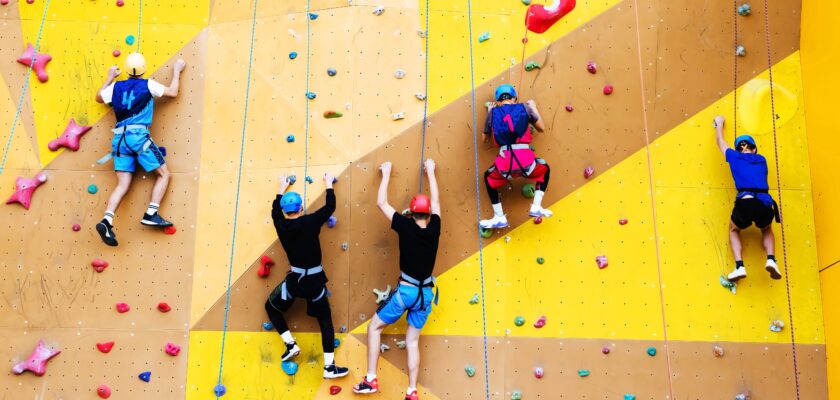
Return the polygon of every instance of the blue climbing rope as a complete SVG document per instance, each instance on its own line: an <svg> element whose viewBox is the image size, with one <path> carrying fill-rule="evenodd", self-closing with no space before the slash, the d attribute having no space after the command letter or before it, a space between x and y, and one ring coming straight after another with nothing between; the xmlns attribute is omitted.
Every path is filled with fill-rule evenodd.
<svg viewBox="0 0 840 400"><path fill-rule="evenodd" d="M228 321L230 306L230 299L234 257L236 238L242 172L248 109L250 96L251 78L254 56L255 29L256 23L258 0L254 0L251 33L251 40L247 78L242 130L236 191L235 198L235 204L229 264L229 270L225 301L225 311L224 315L218 376L217 381L217 385L221 385ZM220 396L217 393L217 400Z"/></svg>
<svg viewBox="0 0 840 400"><path fill-rule="evenodd" d="M137 46L137 51L135 52L140 53L141 32L142 30L142 11L143 1L139 0L139 7L138 26L138 30L136 42Z"/></svg>
<svg viewBox="0 0 840 400"><path fill-rule="evenodd" d="M431 0L426 0L425 9L425 75L424 104L421 137L421 150L419 174L419 189L418 193L422 193L423 189L423 178L425 150L425 140L427 128L429 92L428 94L429 82L429 42L430 38L429 21L429 13L430 9L429 4Z"/></svg>
<svg viewBox="0 0 840 400"><path fill-rule="evenodd" d="M47 0L44 9L37 38L34 47L34 54L31 63L27 70L23 88L8 140L3 153L2 161L0 161L0 175L4 170L6 161L11 144L20 116L25 98L29 85L31 72L36 61L38 52L40 48L40 44L49 6L51 1Z"/></svg>
<svg viewBox="0 0 840 400"><path fill-rule="evenodd" d="M474 145L475 194L477 215L477 227L481 219L481 208L478 155L477 117L475 91L475 77L473 43L473 35L471 11L471 0L467 0L467 5L468 27L469 32L470 72L472 116L473 120L472 126ZM485 381L485 396L487 400L490 400L489 377L489 364L487 338L487 325L485 295L485 284L483 264L483 241L481 235L477 235L479 250L479 263L481 294L483 337L484 365Z"/></svg>
<svg viewBox="0 0 840 400"><path fill-rule="evenodd" d="M303 200L303 211L306 212L307 204L307 188L310 178L308 174L308 163L309 159L308 150L309 128L310 110L309 105L310 99L306 96L304 96L305 106L305 136L304 140L305 148L304 171L305 183L304 181ZM310 15L311 9L311 1L307 0L307 6L305 15L307 23L307 43L306 72L306 86L305 90L307 95L310 93L310 66L311 52L310 48L311 36L311 19Z"/></svg>

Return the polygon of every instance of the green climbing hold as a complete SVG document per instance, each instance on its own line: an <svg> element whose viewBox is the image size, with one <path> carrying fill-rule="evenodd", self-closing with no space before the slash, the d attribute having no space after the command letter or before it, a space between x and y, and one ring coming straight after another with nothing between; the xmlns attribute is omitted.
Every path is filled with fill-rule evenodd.
<svg viewBox="0 0 840 400"><path fill-rule="evenodd" d="M479 298L478 294L474 294L474 296L469 300L469 304L473 305L478 304L479 300Z"/></svg>
<svg viewBox="0 0 840 400"><path fill-rule="evenodd" d="M647 354L650 356L655 356L657 353L657 349L654 347L649 347L647 350Z"/></svg>
<svg viewBox="0 0 840 400"><path fill-rule="evenodd" d="M323 113L324 118L329 119L341 118L343 115L343 113L335 111L330 111L327 111Z"/></svg>
<svg viewBox="0 0 840 400"><path fill-rule="evenodd" d="M540 64L535 61L531 61L527 63L526 62L525 69L527 71L531 71L535 69L539 69L541 67Z"/></svg>
<svg viewBox="0 0 840 400"><path fill-rule="evenodd" d="M471 365L468 364L465 368L465 371L468 377L472 377L474 376L476 372L475 368Z"/></svg>
<svg viewBox="0 0 840 400"><path fill-rule="evenodd" d="M522 394L520 390L513 390L511 394L511 400L521 400L522 398Z"/></svg>
<svg viewBox="0 0 840 400"><path fill-rule="evenodd" d="M523 185L521 189L522 196L526 198L534 198L536 189L534 184L530 183Z"/></svg>
<svg viewBox="0 0 840 400"><path fill-rule="evenodd" d="M98 192L98 188L96 185L92 184L90 185L89 185L87 189L88 193L92 194L96 194Z"/></svg>
<svg viewBox="0 0 840 400"><path fill-rule="evenodd" d="M544 264L545 260L543 257L537 257L536 262L541 265Z"/></svg>
<svg viewBox="0 0 840 400"><path fill-rule="evenodd" d="M624 396L624 400L636 400L636 396L632 394L625 394Z"/></svg>
<svg viewBox="0 0 840 400"><path fill-rule="evenodd" d="M578 375L581 377L586 377L590 375L590 371L586 369L579 369L578 371Z"/></svg>
<svg viewBox="0 0 840 400"><path fill-rule="evenodd" d="M479 231L482 238L490 238L493 234L493 229L479 228Z"/></svg>
<svg viewBox="0 0 840 400"><path fill-rule="evenodd" d="M525 318L521 316L517 316L514 320L514 324L519 327L520 326L524 325L525 321Z"/></svg>
<svg viewBox="0 0 840 400"><path fill-rule="evenodd" d="M748 3L744 3L744 4L740 6L737 8L737 12L742 16L746 16L750 15L751 11L751 7Z"/></svg>
<svg viewBox="0 0 840 400"><path fill-rule="evenodd" d="M531 4L531 0L521 0L524 5L526 5L526 6Z"/></svg>

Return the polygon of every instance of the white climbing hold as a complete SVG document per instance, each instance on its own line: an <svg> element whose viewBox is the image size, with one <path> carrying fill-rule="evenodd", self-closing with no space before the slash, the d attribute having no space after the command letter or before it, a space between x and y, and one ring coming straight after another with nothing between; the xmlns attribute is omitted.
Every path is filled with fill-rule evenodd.
<svg viewBox="0 0 840 400"><path fill-rule="evenodd" d="M406 347L406 342L405 340L401 340L396 342L397 346L401 349L405 349Z"/></svg>
<svg viewBox="0 0 840 400"><path fill-rule="evenodd" d="M426 100L426 95L422 93L416 93L415 96L418 100L422 101Z"/></svg>
<svg viewBox="0 0 840 400"><path fill-rule="evenodd" d="M427 34L427 32L423 30L417 30L417 32L418 36L422 38L426 38Z"/></svg>
<svg viewBox="0 0 840 400"><path fill-rule="evenodd" d="M396 121L401 120L405 118L405 113L403 112L399 112L392 115L392 120Z"/></svg>
<svg viewBox="0 0 840 400"><path fill-rule="evenodd" d="M504 243L509 243L511 239L511 237L509 236L505 236L504 241L506 242Z"/></svg>
<svg viewBox="0 0 840 400"><path fill-rule="evenodd" d="M341 249L345 251L348 250L349 246L349 244L345 242L341 243Z"/></svg>
<svg viewBox="0 0 840 400"><path fill-rule="evenodd" d="M345 109L349 111L350 109L351 111L352 105L350 102L348 102L346 103L345 104Z"/></svg>
<svg viewBox="0 0 840 400"><path fill-rule="evenodd" d="M395 78L398 79L403 79L406 75L405 71L402 69L397 69L394 73Z"/></svg>
<svg viewBox="0 0 840 400"><path fill-rule="evenodd" d="M379 290L375 288L372 291L376 294L377 298L376 300L376 304L380 304L380 303L388 300L389 295L391 291L391 286L392 285L388 284L386 289L382 291Z"/></svg>
<svg viewBox="0 0 840 400"><path fill-rule="evenodd" d="M376 6L378 7L374 8L373 13L374 15L379 16L383 14L385 10L385 7L383 6Z"/></svg>
<svg viewBox="0 0 840 400"><path fill-rule="evenodd" d="M382 343L380 346L380 353L384 353L386 351L390 350L390 346L389 346L386 344Z"/></svg>

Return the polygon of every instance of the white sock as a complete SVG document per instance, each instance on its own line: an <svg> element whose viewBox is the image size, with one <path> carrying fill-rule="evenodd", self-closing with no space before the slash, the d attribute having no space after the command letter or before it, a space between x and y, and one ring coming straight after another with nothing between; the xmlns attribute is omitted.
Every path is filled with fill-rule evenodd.
<svg viewBox="0 0 840 400"><path fill-rule="evenodd" d="M535 193L533 200L533 204L532 206L536 208L542 208L541 204L544 195L544 191L538 190Z"/></svg>
<svg viewBox="0 0 840 400"><path fill-rule="evenodd" d="M496 204L493 204L492 207L494 211L494 216L500 217L504 217L504 213L501 202Z"/></svg>
<svg viewBox="0 0 840 400"><path fill-rule="evenodd" d="M324 364L326 366L324 367L329 366L334 364L334 353L324 353Z"/></svg>
<svg viewBox="0 0 840 400"><path fill-rule="evenodd" d="M154 203L150 203L146 211L146 214L153 215L157 213L159 208L159 204Z"/></svg>
<svg viewBox="0 0 840 400"><path fill-rule="evenodd" d="M415 390L416 392L416 388L412 387L408 387L407 390L406 394L409 395L413 393Z"/></svg>
<svg viewBox="0 0 840 400"><path fill-rule="evenodd" d="M105 219L109 224L113 225L114 212L112 211L106 211L103 219Z"/></svg>
<svg viewBox="0 0 840 400"><path fill-rule="evenodd" d="M282 333L281 332L281 337L286 344L290 344L295 342L295 341L290 331L289 332L288 330Z"/></svg>
<svg viewBox="0 0 840 400"><path fill-rule="evenodd" d="M375 374L367 374L365 379L366 379L367 382L372 382L375 378L376 380L377 375Z"/></svg>

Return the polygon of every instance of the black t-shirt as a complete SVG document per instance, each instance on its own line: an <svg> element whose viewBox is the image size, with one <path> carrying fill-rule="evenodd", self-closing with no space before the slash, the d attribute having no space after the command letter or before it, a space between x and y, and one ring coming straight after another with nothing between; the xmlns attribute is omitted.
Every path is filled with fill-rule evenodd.
<svg viewBox="0 0 840 400"><path fill-rule="evenodd" d="M398 233L400 254L400 270L413 278L421 281L432 276L438 248L441 229L441 217L433 213L426 228L421 228L410 218L395 212L392 219L391 228Z"/></svg>
<svg viewBox="0 0 840 400"><path fill-rule="evenodd" d="M336 199L333 189L326 189L326 204L315 212L295 219L287 219L283 213L280 204L281 195L277 195L272 205L272 216L275 228L281 243L286 252L290 265L299 268L312 268L322 264L322 256L319 237L321 227L326 222L336 209Z"/></svg>

